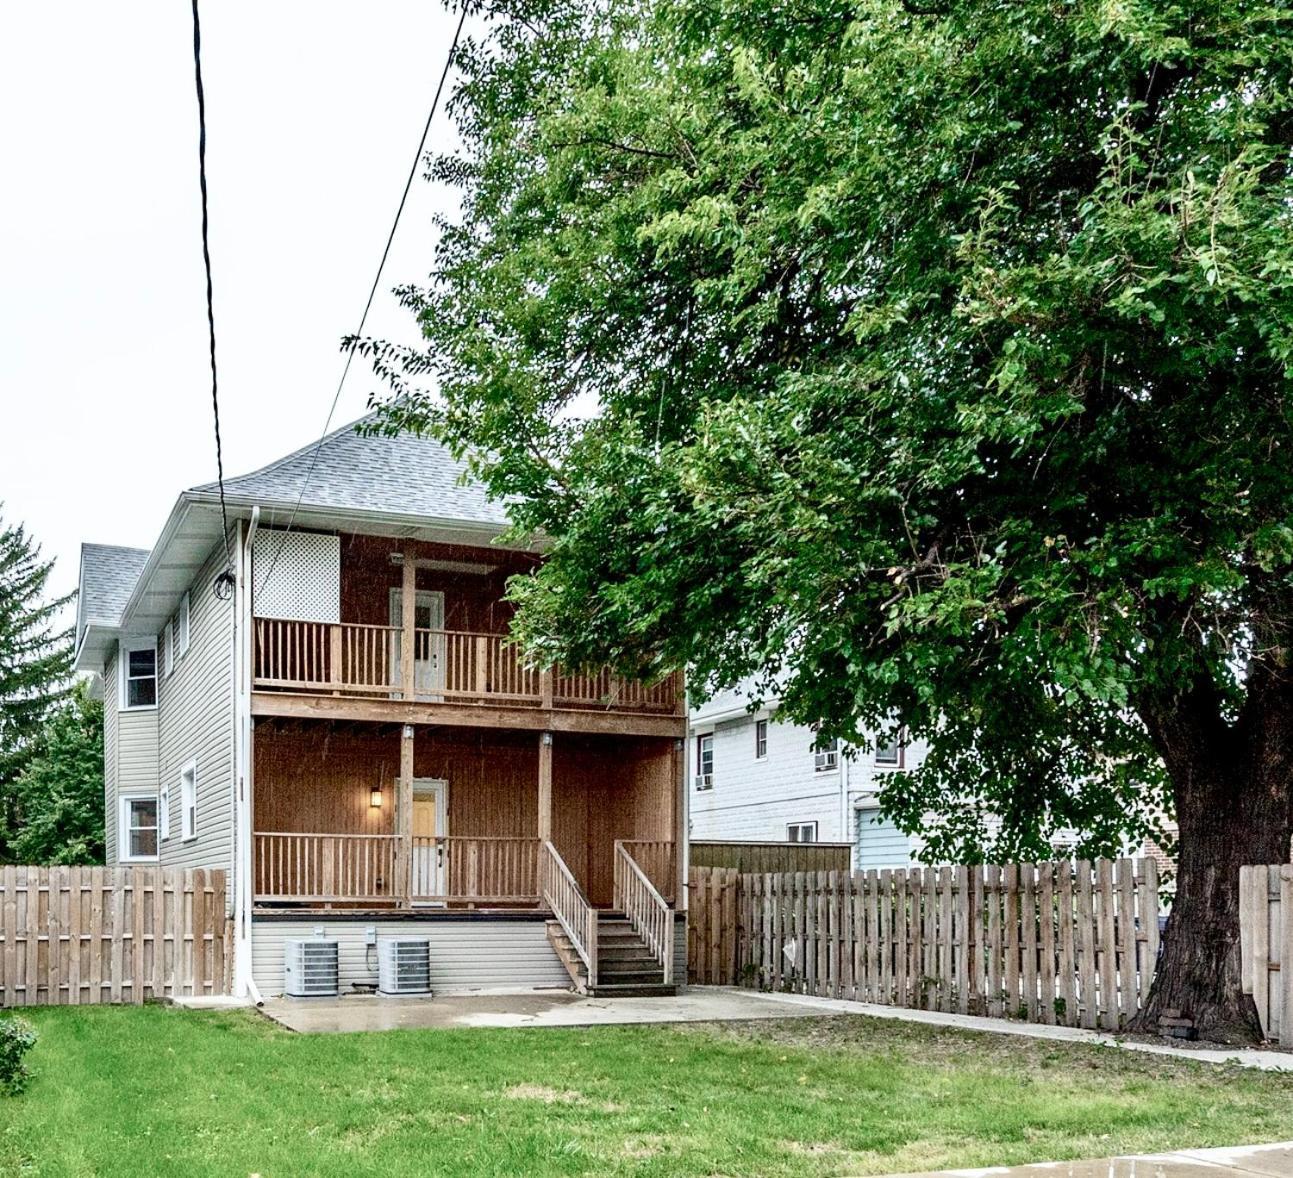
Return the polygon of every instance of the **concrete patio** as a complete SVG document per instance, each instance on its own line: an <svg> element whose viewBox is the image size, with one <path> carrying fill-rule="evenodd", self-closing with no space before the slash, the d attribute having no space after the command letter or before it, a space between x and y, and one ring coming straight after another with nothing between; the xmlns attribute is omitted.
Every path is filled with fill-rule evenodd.
<svg viewBox="0 0 1293 1178"><path fill-rule="evenodd" d="M820 1017L823 1011L736 989L693 987L674 997L647 997L585 998L564 990L502 993L494 992L425 997L388 997L367 994L328 999L278 998L266 1001L261 1012L287 1028L298 1032L327 1033L412 1029L483 1027L554 1027Z"/></svg>

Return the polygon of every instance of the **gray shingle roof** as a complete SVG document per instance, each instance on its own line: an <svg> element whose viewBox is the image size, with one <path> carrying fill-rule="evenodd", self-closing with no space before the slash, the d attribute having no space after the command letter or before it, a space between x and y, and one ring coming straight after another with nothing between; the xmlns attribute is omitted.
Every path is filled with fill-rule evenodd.
<svg viewBox="0 0 1293 1178"><path fill-rule="evenodd" d="M227 496L269 505L294 506L304 487L301 509L346 509L498 525L508 523L503 505L490 500L479 482L462 480L466 469L438 440L405 433L394 436L361 436L352 423L257 471L224 481ZM219 485L211 483L193 489L199 492L216 493Z"/></svg>
<svg viewBox="0 0 1293 1178"><path fill-rule="evenodd" d="M78 631L91 621L115 627L118 623L150 553L145 549L85 543L80 551L82 566L78 607Z"/></svg>

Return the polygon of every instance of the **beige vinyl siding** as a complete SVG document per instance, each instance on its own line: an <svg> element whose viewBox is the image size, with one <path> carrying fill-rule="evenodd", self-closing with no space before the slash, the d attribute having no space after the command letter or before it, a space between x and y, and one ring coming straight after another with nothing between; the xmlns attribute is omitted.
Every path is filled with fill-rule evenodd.
<svg viewBox="0 0 1293 1178"><path fill-rule="evenodd" d="M118 664L115 656L109 659L103 671L104 723L104 809L105 831L105 863L113 866L117 861L118 794L117 789L118 756L117 751L119 725L118 720Z"/></svg>
<svg viewBox="0 0 1293 1178"><path fill-rule="evenodd" d="M160 778L170 789L170 827L160 845L160 861L164 866L232 869L234 830L232 775L234 713L232 687L234 605L232 600L220 601L211 590L212 581L225 564L224 548L216 545L190 588L190 643L186 654L175 654L171 676L165 676L165 646L170 634L159 635L159 686ZM197 796L196 838L182 840L180 774L189 761L196 764Z"/></svg>
<svg viewBox="0 0 1293 1178"><path fill-rule="evenodd" d="M544 919L517 920L436 920L366 921L375 928L379 941L391 937L429 938L431 944L431 987L436 992L488 989L571 988L570 978L548 940ZM253 921L252 955L254 980L263 997L282 995L285 943L288 939L313 938L321 928L326 938L339 941L340 992L345 993L356 983L376 986L378 953L365 947L365 921L329 921L324 913L315 918L297 921L257 920Z"/></svg>

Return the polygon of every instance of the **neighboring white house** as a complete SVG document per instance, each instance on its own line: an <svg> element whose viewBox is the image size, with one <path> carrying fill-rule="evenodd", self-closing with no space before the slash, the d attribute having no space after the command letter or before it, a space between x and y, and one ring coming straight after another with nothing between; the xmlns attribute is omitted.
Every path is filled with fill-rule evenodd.
<svg viewBox="0 0 1293 1178"><path fill-rule="evenodd" d="M854 868L902 867L919 862L919 841L904 834L890 821L880 819L877 796L885 775L918 765L924 746L889 743L847 756L840 748L818 750L812 729L775 720L775 700L750 713L748 696L739 690L724 692L691 711L689 749L690 837L697 840L851 842Z"/></svg>

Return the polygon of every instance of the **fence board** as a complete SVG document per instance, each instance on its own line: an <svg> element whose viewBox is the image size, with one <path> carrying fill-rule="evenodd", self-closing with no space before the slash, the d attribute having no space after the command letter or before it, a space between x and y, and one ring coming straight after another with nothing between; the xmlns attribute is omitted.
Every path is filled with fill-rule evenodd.
<svg viewBox="0 0 1293 1178"><path fill-rule="evenodd" d="M0 873L0 989L5 1006L117 1002L142 1003L148 999L227 993L224 943L226 888L224 871L188 872L152 866L122 868L9 866Z"/></svg>
<svg viewBox="0 0 1293 1178"><path fill-rule="evenodd" d="M1157 945L1157 876L1152 860L1126 860L845 872L737 873L733 868L691 868L691 981L714 984L747 983L770 989L889 1004L1120 1030L1141 1006L1151 986ZM1275 884L1293 893L1293 869Z"/></svg>

